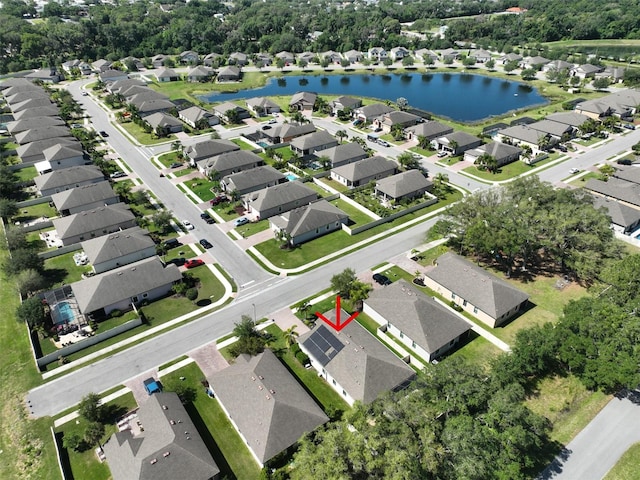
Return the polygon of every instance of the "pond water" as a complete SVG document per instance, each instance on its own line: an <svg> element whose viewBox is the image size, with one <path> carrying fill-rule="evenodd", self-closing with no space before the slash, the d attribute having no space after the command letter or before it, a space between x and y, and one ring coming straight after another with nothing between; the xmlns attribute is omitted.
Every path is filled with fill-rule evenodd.
<svg viewBox="0 0 640 480"><path fill-rule="evenodd" d="M406 98L411 106L432 113L437 116L445 117L461 122L474 122L493 116L501 115L510 111L548 103L536 89L522 83L473 74L459 73L429 73L391 74L364 74L313 76L287 76L269 79L267 84L260 88L229 93L214 92L200 97L204 101L213 103L231 100L263 96L290 95L302 90L315 92L322 95L347 95L357 97L370 97L395 102L400 97Z"/></svg>

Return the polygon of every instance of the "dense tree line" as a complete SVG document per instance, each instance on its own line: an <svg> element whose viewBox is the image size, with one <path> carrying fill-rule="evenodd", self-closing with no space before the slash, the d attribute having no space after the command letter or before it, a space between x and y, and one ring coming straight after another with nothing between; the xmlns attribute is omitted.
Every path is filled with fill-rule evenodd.
<svg viewBox="0 0 640 480"><path fill-rule="evenodd" d="M27 17L36 14L33 5L19 0L6 0L0 10L0 43L3 53L0 59L0 73L57 64L73 58L92 60L103 58L114 60L131 55L142 58L160 53L173 54L186 50L194 50L202 54L213 52L228 54L234 51L250 53L288 51L365 50L374 45L438 48L445 48L457 40L472 41L508 51L513 45L565 39L614 38L640 38L640 6L634 0L623 0L606 4L593 0L566 2L562 0L526 1L520 4L530 10L524 15L483 15L513 6L511 1L466 0L455 2L440 0L416 0L399 3L384 0L375 5L354 4L339 9L332 3L320 1L302 3L291 0L276 0L265 2L246 0L235 3L233 7L216 0L208 1L174 2L172 11L165 11L156 3L142 1L111 4L94 3L89 8L51 1L44 9L41 22L30 22ZM449 27L446 39L432 38L422 41L400 35L401 22L413 22L415 30L426 32L446 22ZM315 41L309 41L309 33L323 32ZM476 17L454 19L471 15Z"/></svg>

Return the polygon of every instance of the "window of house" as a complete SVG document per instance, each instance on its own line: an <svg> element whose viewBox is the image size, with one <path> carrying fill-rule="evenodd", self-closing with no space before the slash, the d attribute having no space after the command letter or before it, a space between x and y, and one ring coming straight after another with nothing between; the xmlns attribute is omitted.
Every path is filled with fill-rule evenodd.
<svg viewBox="0 0 640 480"><path fill-rule="evenodd" d="M347 397L346 396L346 392L343 388L342 392L343 396Z"/></svg>
<svg viewBox="0 0 640 480"><path fill-rule="evenodd" d="M465 299L463 302L463 306L467 306L467 302Z"/></svg>
<svg viewBox="0 0 640 480"><path fill-rule="evenodd" d="M452 291L451 296L451 298L455 300L456 298L455 292L454 294Z"/></svg>
<svg viewBox="0 0 640 480"><path fill-rule="evenodd" d="M336 383L335 379L332 380L333 385L337 385L337 381Z"/></svg>
<svg viewBox="0 0 640 480"><path fill-rule="evenodd" d="M416 348L416 345L415 341L412 341L412 348L416 349L414 348Z"/></svg>
<svg viewBox="0 0 640 480"><path fill-rule="evenodd" d="M399 334L400 338L404 338L404 335L402 331L401 330Z"/></svg>
<svg viewBox="0 0 640 480"><path fill-rule="evenodd" d="M144 293L142 296L143 298L147 298L148 297L148 293Z"/></svg>
<svg viewBox="0 0 640 480"><path fill-rule="evenodd" d="M473 313L476 314L478 313L478 311L477 307L474 307L473 309Z"/></svg>
<svg viewBox="0 0 640 480"><path fill-rule="evenodd" d="M139 297L136 296L132 297L132 301L135 302L139 301L138 300L138 298Z"/></svg>
<svg viewBox="0 0 640 480"><path fill-rule="evenodd" d="M450 344L451 345L453 345L455 343L455 339L451 341Z"/></svg>

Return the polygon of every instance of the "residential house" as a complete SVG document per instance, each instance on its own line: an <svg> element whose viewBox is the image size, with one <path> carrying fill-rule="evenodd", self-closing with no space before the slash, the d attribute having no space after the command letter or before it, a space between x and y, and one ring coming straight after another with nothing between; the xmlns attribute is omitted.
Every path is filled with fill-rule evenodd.
<svg viewBox="0 0 640 480"><path fill-rule="evenodd" d="M5 95L5 101L10 109L12 105L18 104L22 102L36 98L44 98L49 99L50 97L49 93L43 90L34 90L32 91L28 91L20 92L10 95Z"/></svg>
<svg viewBox="0 0 640 480"><path fill-rule="evenodd" d="M132 421L120 423L124 429L111 435L103 447L113 480L164 480L182 478L192 480L218 480L220 471L194 423L176 393L170 392L156 392L141 404Z"/></svg>
<svg viewBox="0 0 640 480"><path fill-rule="evenodd" d="M6 128L10 135L14 135L34 128L43 127L63 126L67 124L59 117L55 116L46 116L44 117L34 117L16 121L12 121L6 124Z"/></svg>
<svg viewBox="0 0 640 480"><path fill-rule="evenodd" d="M292 53L285 51L281 51L276 54L275 57L284 61L286 66L287 66L291 65L295 63L295 57Z"/></svg>
<svg viewBox="0 0 640 480"><path fill-rule="evenodd" d="M247 65L249 62L248 56L244 53L240 52L234 52L229 55L229 57L228 61L229 65L236 65L240 67Z"/></svg>
<svg viewBox="0 0 640 480"><path fill-rule="evenodd" d="M396 128L404 129L415 125L424 122L423 118L417 115L408 112L395 110L382 115L373 121L373 123L377 128L381 128L384 133L389 133Z"/></svg>
<svg viewBox="0 0 640 480"><path fill-rule="evenodd" d="M83 165L57 170L34 178L34 180L38 193L42 196L48 196L67 190L90 184L105 181L104 175L99 168L93 165Z"/></svg>
<svg viewBox="0 0 640 480"><path fill-rule="evenodd" d="M348 187L353 188L365 185L373 181L393 175L397 169L397 163L379 156L374 156L343 165L332 169L330 175L332 179Z"/></svg>
<svg viewBox="0 0 640 480"><path fill-rule="evenodd" d="M157 112L143 117L142 120L148 124L153 130L155 132L161 135L166 135L182 131L182 124L178 118L163 112Z"/></svg>
<svg viewBox="0 0 640 480"><path fill-rule="evenodd" d="M257 53L254 57L254 65L259 68L263 66L271 66L273 62L273 59L270 54L266 53Z"/></svg>
<svg viewBox="0 0 640 480"><path fill-rule="evenodd" d="M56 117L60 115L59 107L55 104L51 104L44 107L36 107L25 109L19 112L13 112L12 115L14 120L21 120L35 117L56 116Z"/></svg>
<svg viewBox="0 0 640 480"><path fill-rule="evenodd" d="M14 139L18 145L24 145L30 143L52 138L56 138L69 136L69 129L65 126L43 126L34 128L15 134Z"/></svg>
<svg viewBox="0 0 640 480"><path fill-rule="evenodd" d="M23 77L11 77L3 80L0 84L0 91L4 92L5 91L13 87L25 87L32 90L41 90L41 87L28 80Z"/></svg>
<svg viewBox="0 0 640 480"><path fill-rule="evenodd" d="M520 63L523 59L522 55L515 53L512 52L504 55L500 57L499 62L504 65L505 64L511 62L516 62Z"/></svg>
<svg viewBox="0 0 640 480"><path fill-rule="evenodd" d="M220 123L218 117L212 113L205 110L197 106L193 106L186 109L178 111L178 118L193 128L198 128L199 125L205 124L211 127Z"/></svg>
<svg viewBox="0 0 640 480"><path fill-rule="evenodd" d="M448 49L440 50L439 52L442 58L443 63L444 62L449 61L454 61L459 60L460 56L460 52L458 50L451 48L446 48Z"/></svg>
<svg viewBox="0 0 640 480"><path fill-rule="evenodd" d="M263 158L250 151L244 150L239 150L235 151L231 151L212 157L197 162L197 167L199 171L208 176L213 172L217 172L219 178L235 173L255 168L264 164Z"/></svg>
<svg viewBox="0 0 640 480"><path fill-rule="evenodd" d="M502 325L522 311L528 302L529 295L474 264L455 254L448 252L437 259L436 267L425 274L425 285L439 294L447 301L451 301L476 318L489 326L494 328Z"/></svg>
<svg viewBox="0 0 640 480"><path fill-rule="evenodd" d="M290 245L294 246L311 240L332 232L341 229L343 224L347 223L349 219L348 215L341 210L325 200L319 200L319 201L291 210L281 215L272 216L269 220L271 229L278 235L284 235Z"/></svg>
<svg viewBox="0 0 640 480"><path fill-rule="evenodd" d="M640 184L622 179L613 177L605 181L594 179L588 179L583 188L593 193L608 199L615 199L621 204L633 208L640 209Z"/></svg>
<svg viewBox="0 0 640 480"><path fill-rule="evenodd" d="M83 251L93 268L94 273L98 274L151 257L156 256L156 244L150 236L148 231L136 226L125 230L84 241L81 243Z"/></svg>
<svg viewBox="0 0 640 480"><path fill-rule="evenodd" d="M318 94L311 92L296 92L292 97L289 103L289 108L300 111L312 111Z"/></svg>
<svg viewBox="0 0 640 480"><path fill-rule="evenodd" d="M555 122L572 127L574 133L579 131L582 126L591 118L587 116L579 113L568 111L563 112L559 112L550 114L546 117L547 120Z"/></svg>
<svg viewBox="0 0 640 480"><path fill-rule="evenodd" d="M241 121L250 118L250 114L248 110L234 103L229 102L225 102L220 104L213 107L214 114L227 123L231 123L229 116L230 112L233 111L237 112L236 118Z"/></svg>
<svg viewBox="0 0 640 480"><path fill-rule="evenodd" d="M265 219L288 211L307 204L317 200L318 196L317 192L309 187L298 181L292 181L265 188L245 195L243 197L243 203L247 212L251 214L258 219Z"/></svg>
<svg viewBox="0 0 640 480"><path fill-rule="evenodd" d="M59 143L43 150L44 161L34 163L34 165L39 175L55 170L65 169L73 166L91 164L89 156L85 156L80 143L72 144L63 144Z"/></svg>
<svg viewBox="0 0 640 480"><path fill-rule="evenodd" d="M184 153L189 159L191 166L195 166L197 162L209 158L228 152L240 150L240 147L236 144L228 140L216 139L204 140L192 145L187 146L184 150Z"/></svg>
<svg viewBox="0 0 640 480"><path fill-rule="evenodd" d="M422 61L427 57L429 57L434 64L439 58L438 54L432 50L426 49L427 48L423 48L415 51L415 56Z"/></svg>
<svg viewBox="0 0 640 480"><path fill-rule="evenodd" d="M270 130L263 131L262 133L264 137L270 140L273 144L286 143L292 141L293 139L316 131L316 126L312 123L305 123L301 124L293 122L294 123L286 123L275 127Z"/></svg>
<svg viewBox="0 0 640 480"><path fill-rule="evenodd" d="M217 76L217 82L226 82L239 81L241 77L241 70L239 67L231 65L233 66L227 66L220 69Z"/></svg>
<svg viewBox="0 0 640 480"><path fill-rule="evenodd" d="M368 49L367 56L368 59L373 62L377 62L384 61L389 56L387 51L381 47L373 47Z"/></svg>
<svg viewBox="0 0 640 480"><path fill-rule="evenodd" d="M433 183L429 180L418 169L413 169L380 179L376 183L374 193L378 197L385 201L395 201L410 200L419 197L424 196L424 194L432 189Z"/></svg>
<svg viewBox="0 0 640 480"><path fill-rule="evenodd" d="M82 211L95 209L103 206L115 204L119 202L119 197L112 189L110 182L104 181L78 187L53 194L50 198L56 209L62 216L66 216L82 212Z"/></svg>
<svg viewBox="0 0 640 480"><path fill-rule="evenodd" d="M64 217L53 219L53 224L58 237L64 246L76 244L88 239L115 232L123 229L130 228L136 225L136 219L134 215L124 203L118 203L110 205L104 206L90 210L84 211Z"/></svg>
<svg viewBox="0 0 640 480"><path fill-rule="evenodd" d="M144 100L137 102L129 102L137 108L137 111L140 116L150 115L150 114L158 112L162 112L170 110L176 107L174 103L167 99L157 98L159 99L148 100Z"/></svg>
<svg viewBox="0 0 640 480"><path fill-rule="evenodd" d="M308 355L312 366L323 379L351 406L357 401L368 404L374 401L385 391L405 389L415 377L415 372L356 321L351 321L338 332L319 321L311 331L299 336L298 341L301 350ZM323 314L329 321L335 321L335 311L330 311ZM349 314L341 309L340 314L342 319L348 318Z"/></svg>
<svg viewBox="0 0 640 480"><path fill-rule="evenodd" d="M158 81L162 83L165 82L169 82L181 80L179 74L174 70L170 68L161 68L155 75Z"/></svg>
<svg viewBox="0 0 640 480"><path fill-rule="evenodd" d="M549 135L553 144L568 140L574 135L574 129L572 126L557 122L545 119L528 125L529 128L545 133Z"/></svg>
<svg viewBox="0 0 640 480"><path fill-rule="evenodd" d="M352 64L356 63L360 63L364 57L363 56L362 52L355 50L350 50L344 53L344 57Z"/></svg>
<svg viewBox="0 0 640 480"><path fill-rule="evenodd" d="M266 97L256 97L246 100L247 108L254 114L259 117L270 115L274 113L278 113L281 111L280 106L268 98Z"/></svg>
<svg viewBox="0 0 640 480"><path fill-rule="evenodd" d="M640 226L640 209L632 207L626 204L605 196L597 195L593 195L593 204L595 209L604 209L611 220L611 226L614 231L623 234L628 235L637 230Z"/></svg>
<svg viewBox="0 0 640 480"><path fill-rule="evenodd" d="M574 64L561 60L553 60L543 65L542 71L547 72L554 70L560 72L565 72L569 71L574 68Z"/></svg>
<svg viewBox="0 0 640 480"><path fill-rule="evenodd" d="M104 71L99 74L99 79L104 83L109 83L121 80L125 80L129 78L128 72L114 69L109 69Z"/></svg>
<svg viewBox="0 0 640 480"><path fill-rule="evenodd" d="M638 184L640 184L640 170L633 166L629 167L617 166L611 177L624 180Z"/></svg>
<svg viewBox="0 0 640 480"><path fill-rule="evenodd" d="M394 47L390 50L389 55L393 61L400 61L407 57L411 57L411 52L407 49L404 47L400 46L398 47Z"/></svg>
<svg viewBox="0 0 640 480"><path fill-rule="evenodd" d="M497 138L500 142L510 144L521 147L529 147L534 155L543 150L543 147L550 145L551 138L549 134L541 131L533 129L526 125L517 125L498 131Z"/></svg>
<svg viewBox="0 0 640 480"><path fill-rule="evenodd" d="M286 178L284 174L270 166L260 166L254 168L231 174L222 177L220 184L221 188L227 193L236 192L240 195L246 194L285 182Z"/></svg>
<svg viewBox="0 0 640 480"><path fill-rule="evenodd" d="M145 69L145 65L140 58L135 57L131 56L127 56L121 60L121 62L127 70L132 71L141 71ZM132 66L132 69L129 69L129 66Z"/></svg>
<svg viewBox="0 0 640 480"><path fill-rule="evenodd" d="M343 58L341 54L337 52L331 50L320 53L320 58L327 60L331 63L334 64L339 64L341 63Z"/></svg>
<svg viewBox="0 0 640 480"><path fill-rule="evenodd" d="M168 100L169 97L146 86L140 86L132 85L125 88L120 92L125 99L126 102L136 106L145 101L158 100Z"/></svg>
<svg viewBox="0 0 640 480"><path fill-rule="evenodd" d="M414 140L419 141L423 137L429 142L439 137L453 133L453 128L449 126L436 121L426 121L428 122L419 123L413 126L410 126L404 130L408 140Z"/></svg>
<svg viewBox="0 0 640 480"><path fill-rule="evenodd" d="M640 90L632 89L628 89L619 92L613 93L601 98L590 100L577 104L575 108L576 112L584 114L596 120L600 120L604 117L613 115L622 119L626 119L635 115L640 104Z"/></svg>
<svg viewBox="0 0 640 480"><path fill-rule="evenodd" d="M198 53L193 51L187 50L189 51L184 51L179 54L178 59L181 64L183 64L196 65L199 61L200 59Z"/></svg>
<svg viewBox="0 0 640 480"><path fill-rule="evenodd" d="M520 67L524 69L529 69L540 70L542 67L550 62L550 60L540 56L534 56L523 59L520 63Z"/></svg>
<svg viewBox="0 0 640 480"><path fill-rule="evenodd" d="M66 73L72 74L75 70L79 71L81 75L88 75L92 73L91 66L87 63L78 59L73 59L75 60L70 60L62 63L62 68Z"/></svg>
<svg viewBox="0 0 640 480"><path fill-rule="evenodd" d="M468 150L479 146L483 143L481 139L465 132L457 131L441 137L436 138L432 143L435 148L439 151L443 151L451 153L451 155L459 155Z"/></svg>
<svg viewBox="0 0 640 480"><path fill-rule="evenodd" d="M97 317L108 315L114 310L123 311L131 310L134 304L139 305L144 301L152 301L165 296L171 292L173 284L181 279L182 275L176 265L172 264L164 265L158 256L154 256L88 278L71 284L73 293L80 311L85 316L91 315Z"/></svg>
<svg viewBox="0 0 640 480"><path fill-rule="evenodd" d="M215 72L210 68L206 66L194 66L187 71L186 78L187 82L206 82L211 80Z"/></svg>
<svg viewBox="0 0 640 480"><path fill-rule="evenodd" d="M111 69L113 62L103 59L99 59L97 60L91 64L92 69L97 72L100 73L105 71L109 69Z"/></svg>
<svg viewBox="0 0 640 480"><path fill-rule="evenodd" d="M220 62L223 58L223 56L217 53L208 53L203 59L203 64L208 67L212 67Z"/></svg>
<svg viewBox="0 0 640 480"><path fill-rule="evenodd" d="M333 115L338 115L339 112L347 109L353 111L361 107L362 107L362 100L360 99L347 96L340 96L335 99L329 102L329 106L331 109Z"/></svg>
<svg viewBox="0 0 640 480"><path fill-rule="evenodd" d="M298 60L303 62L307 64L312 63L314 59L317 59L317 54L307 51L300 54L298 54Z"/></svg>
<svg viewBox="0 0 640 480"><path fill-rule="evenodd" d="M290 147L292 151L299 155L304 156L312 154L339 145L337 139L327 132L323 130L320 130L309 134L297 137L290 142Z"/></svg>
<svg viewBox="0 0 640 480"><path fill-rule="evenodd" d="M12 113L16 114L24 110L33 109L39 109L42 107L49 107L53 105L50 99L46 96L32 98L18 103L13 104L10 106Z"/></svg>
<svg viewBox="0 0 640 480"><path fill-rule="evenodd" d="M331 168L334 168L367 158L369 155L359 143L355 142L351 142L349 143L341 144L328 149L322 150L318 157L327 157L331 163Z"/></svg>
<svg viewBox="0 0 640 480"><path fill-rule="evenodd" d="M45 159L44 152L49 148L60 144L74 148L78 150L82 151L82 145L75 138L68 135L68 130L66 135L62 137L49 138L21 145L16 149L16 153L20 158L22 164L34 164Z"/></svg>
<svg viewBox="0 0 640 480"><path fill-rule="evenodd" d="M624 79L625 67L607 66L603 71L595 74L596 79L602 78L606 78L610 79L612 83L621 83Z"/></svg>
<svg viewBox="0 0 640 480"><path fill-rule="evenodd" d="M471 58L475 59L476 62L484 64L485 63L492 59L491 53L483 49L474 49L469 52L468 57Z"/></svg>
<svg viewBox="0 0 640 480"><path fill-rule="evenodd" d="M146 87L147 83L144 81L139 79L135 79L127 78L129 79L120 80L112 82L106 86L107 91L114 94L123 94L124 96L126 90L131 87Z"/></svg>
<svg viewBox="0 0 640 480"><path fill-rule="evenodd" d="M390 112L395 109L385 104L375 103L364 106L355 109L354 113L354 117L359 120L366 123L370 123L377 118Z"/></svg>
<svg viewBox="0 0 640 480"><path fill-rule="evenodd" d="M261 467L269 460L294 444L305 434L312 431L329 420L313 399L282 364L271 350L267 349L262 353L252 357L242 353L232 365L210 375L207 379L215 397L257 462Z"/></svg>
<svg viewBox="0 0 640 480"><path fill-rule="evenodd" d="M387 333L392 336L410 352L424 362L428 363L453 349L466 338L471 326L456 313L402 279L383 288L373 290L363 304L363 311Z"/></svg>
<svg viewBox="0 0 640 480"><path fill-rule="evenodd" d="M595 78L596 74L600 73L600 72L604 71L604 67L594 65L590 64L582 64L584 65L574 66L570 72L571 76L575 76L582 79L591 78Z"/></svg>
<svg viewBox="0 0 640 480"><path fill-rule="evenodd" d="M167 55L161 54L157 54L151 58L151 61L153 68L160 68L164 67L166 61L171 59L171 57Z"/></svg>
<svg viewBox="0 0 640 480"><path fill-rule="evenodd" d="M500 142L490 142L490 143L468 150L464 154L464 160L469 162L474 163L481 157L484 155L489 155L496 160L496 165L498 168L518 160L523 150L519 147Z"/></svg>

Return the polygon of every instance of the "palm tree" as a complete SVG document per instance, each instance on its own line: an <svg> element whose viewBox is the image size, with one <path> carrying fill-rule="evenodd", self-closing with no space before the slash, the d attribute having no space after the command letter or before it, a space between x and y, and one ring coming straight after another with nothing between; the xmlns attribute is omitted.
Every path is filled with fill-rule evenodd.
<svg viewBox="0 0 640 480"><path fill-rule="evenodd" d="M417 139L419 148L423 149L427 149L430 143L428 137L423 135L419 135Z"/></svg>
<svg viewBox="0 0 640 480"><path fill-rule="evenodd" d="M457 141L453 140L452 139L449 143L449 146L452 150L452 155L455 155L458 147L459 146Z"/></svg>
<svg viewBox="0 0 640 480"><path fill-rule="evenodd" d="M299 336L299 333L295 331L298 325L294 325L289 328L283 332L284 337L287 348L291 348L297 341L297 337Z"/></svg>
<svg viewBox="0 0 640 480"><path fill-rule="evenodd" d="M335 136L338 137L338 138L341 144L344 140L344 139L348 137L348 135L346 131L344 130L338 130L337 132L336 130Z"/></svg>

